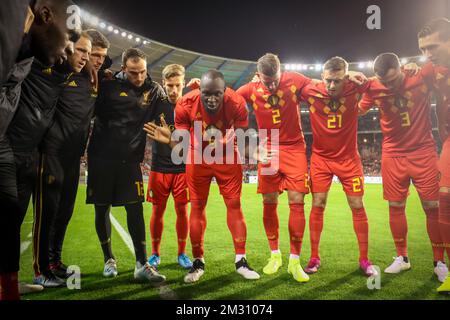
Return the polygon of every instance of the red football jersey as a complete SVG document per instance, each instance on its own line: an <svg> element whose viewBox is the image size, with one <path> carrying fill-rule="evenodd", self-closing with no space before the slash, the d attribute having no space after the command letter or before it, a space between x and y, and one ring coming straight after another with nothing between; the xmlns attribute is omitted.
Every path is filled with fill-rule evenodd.
<svg viewBox="0 0 450 320"><path fill-rule="evenodd" d="M205 110L201 101L201 94L199 90L195 90L182 97L178 102L175 109L175 128L190 130L190 137L191 151L198 143L202 144L202 150L212 142L203 141L203 135L207 129L213 128L222 132L222 136L225 137L228 129L245 128L248 126L248 112L245 101L241 96L231 89L227 88L224 95L223 105L219 111L212 115ZM196 137L194 133L194 125L196 121L201 128L202 136ZM234 135L230 137L234 140ZM222 155L226 156L225 152Z"/></svg>
<svg viewBox="0 0 450 320"><path fill-rule="evenodd" d="M358 104L363 92L370 86L369 82L361 86L349 81L348 80L344 87L341 97L332 99L327 92L325 83L321 82L315 85L310 83L303 91L301 97L308 105L310 113L310 118L313 136L313 144L312 148L313 152L325 158L336 160L343 160L353 158L358 154L357 143L357 136L359 109Z"/></svg>
<svg viewBox="0 0 450 320"><path fill-rule="evenodd" d="M431 108L431 89L427 85L425 79L420 75L412 75L405 73L405 77L402 88L398 92L394 92L386 88L382 83L375 79L370 80L370 86L364 95L360 105L361 109L366 111L373 107L378 107L380 112L380 123L383 134L383 155L392 157L419 154L423 155L429 152L435 152L436 147L432 133L432 127L430 114Z"/></svg>
<svg viewBox="0 0 450 320"><path fill-rule="evenodd" d="M449 107L447 115L447 123L450 127L450 69L442 66L435 66L430 62L425 65L421 70L421 73L426 80L429 81L436 91L438 91L443 97L445 102Z"/></svg>
<svg viewBox="0 0 450 320"><path fill-rule="evenodd" d="M262 82L251 82L241 87L237 91L253 108L259 130L263 129L267 130L268 145L271 145L271 133L273 129L279 129L279 143L280 147L296 147L305 149L305 143L300 119L299 106L301 92L312 80L298 73L292 72L284 72L281 76L280 82L277 93L273 94L264 86Z"/></svg>

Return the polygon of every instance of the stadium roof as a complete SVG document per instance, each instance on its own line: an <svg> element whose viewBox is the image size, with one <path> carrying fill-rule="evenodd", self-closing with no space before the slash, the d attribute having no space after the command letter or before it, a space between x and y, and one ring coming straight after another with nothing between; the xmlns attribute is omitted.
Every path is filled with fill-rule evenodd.
<svg viewBox="0 0 450 320"><path fill-rule="evenodd" d="M256 70L256 61L232 59L195 52L176 47L152 40L120 27L105 21L101 21L98 17L92 15L87 12L83 11L81 15L85 26L91 28L95 28L102 32L111 42L111 47L109 51L109 55L113 61L112 70L119 70L121 66L122 53L127 49L131 47L139 48L145 52L148 57L148 69L153 80L161 83L161 73L164 67L169 64L180 64L186 67L186 79L199 78L205 72L210 69L217 69L223 73L228 86L236 89L248 82L252 79ZM307 64L290 63L282 65L285 70L299 71L312 78L319 78L322 68L322 64ZM371 73L372 61L364 62L350 62L350 69L362 71L367 74ZM425 61L424 57L416 56L410 57L402 58L402 63L414 62L421 63Z"/></svg>

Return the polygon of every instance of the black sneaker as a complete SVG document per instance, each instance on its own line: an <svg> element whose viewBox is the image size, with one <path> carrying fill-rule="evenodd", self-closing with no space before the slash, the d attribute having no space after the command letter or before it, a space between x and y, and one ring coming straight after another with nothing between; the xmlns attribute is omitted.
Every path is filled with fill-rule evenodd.
<svg viewBox="0 0 450 320"><path fill-rule="evenodd" d="M197 282L204 273L205 264L199 259L195 259L193 263L193 265L188 273L184 278L184 282L186 283L190 283Z"/></svg>
<svg viewBox="0 0 450 320"><path fill-rule="evenodd" d="M68 269L67 266L60 261L60 262L55 263L50 265L50 271L57 277L62 279L66 279L73 275L73 271L72 273L68 273L67 270Z"/></svg>

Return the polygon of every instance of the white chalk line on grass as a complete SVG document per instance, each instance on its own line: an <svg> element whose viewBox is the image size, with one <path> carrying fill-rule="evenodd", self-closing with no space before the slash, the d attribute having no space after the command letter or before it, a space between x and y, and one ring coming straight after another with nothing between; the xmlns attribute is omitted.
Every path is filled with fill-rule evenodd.
<svg viewBox="0 0 450 320"><path fill-rule="evenodd" d="M29 240L21 242L20 249L20 254L22 255L30 246L32 242L31 240ZM29 233L28 237L26 238L31 239L32 235L32 233Z"/></svg>
<svg viewBox="0 0 450 320"><path fill-rule="evenodd" d="M120 236L131 253L134 255L134 248L133 243L131 237L128 233L122 226L115 218L112 214L111 212L110 215L111 222L114 227L119 234ZM159 291L159 294L163 300L174 300L178 299L176 293L172 290L167 285L163 283L164 284L157 285L157 287Z"/></svg>

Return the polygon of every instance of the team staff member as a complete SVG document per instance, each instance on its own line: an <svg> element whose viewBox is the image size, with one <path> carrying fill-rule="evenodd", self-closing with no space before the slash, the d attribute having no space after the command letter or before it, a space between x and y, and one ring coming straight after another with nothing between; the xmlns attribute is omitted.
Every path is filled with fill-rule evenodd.
<svg viewBox="0 0 450 320"><path fill-rule="evenodd" d="M87 203L95 205L95 223L97 232L103 252L105 265L103 275L107 277L113 277L117 275L117 265L111 247L111 227L109 214L111 206L124 206L126 210L128 227L134 246L136 258L134 278L157 282L164 281L165 277L157 273L156 269L147 262L145 235L145 225L143 215L144 187L140 164L143 160L146 142L146 136L143 130L144 125L151 117L156 101L164 97L163 89L147 75L147 59L144 53L138 49L128 49L123 55L123 70L111 80L106 80L101 83L95 111L95 123L88 150L88 172Z"/></svg>
<svg viewBox="0 0 450 320"><path fill-rule="evenodd" d="M66 82L66 86L58 99L54 121L46 135L42 144L41 149L43 160L43 167L39 171L43 181L42 192L43 214L50 216L51 224L42 224L41 241L45 233L45 240L40 249L45 250L45 244L48 240L48 261L46 252L44 266L50 262L50 270L58 277L67 278L67 267L62 263L61 254L66 230L73 213L76 196L78 188L81 156L84 155L98 90L92 85L89 68L83 66L89 62L97 73L104 62L110 43L100 32L93 30L87 30L75 45L75 53L68 58L73 73ZM92 42L92 52L89 47Z"/></svg>
<svg viewBox="0 0 450 320"><path fill-rule="evenodd" d="M18 159L13 152L9 141L5 133L17 109L19 104L23 106L25 100L31 103L30 97L34 96L36 100L40 97L37 93L42 91L37 88L41 85L35 75L27 78L26 83L21 84L22 80L28 75L32 61L30 57L35 56L37 60L47 65L51 65L65 58L69 40L76 41L79 34L79 29L68 30L66 22L68 18L67 7L73 5L73 1L36 0L31 3L26 26L9 25L1 30L7 31L11 28L20 28L25 29L25 33L30 30L24 40L19 55L13 58L18 62L9 73L7 86L2 89L2 101L0 109L0 203L2 210L0 225L5 226L5 231L0 233L0 251L3 257L0 261L0 284L1 288L0 299L17 299L17 272L19 268L20 244L20 227L24 213L19 207L19 198L17 188L16 162ZM20 132L20 136L35 135L35 126L31 125ZM24 116L33 117L35 122L39 122L40 112L25 112ZM31 16L36 17L30 29ZM7 12L12 16L16 12ZM43 93L41 97L45 98L47 94ZM30 197L26 200L20 200L28 203ZM7 8L2 5L2 11Z"/></svg>

